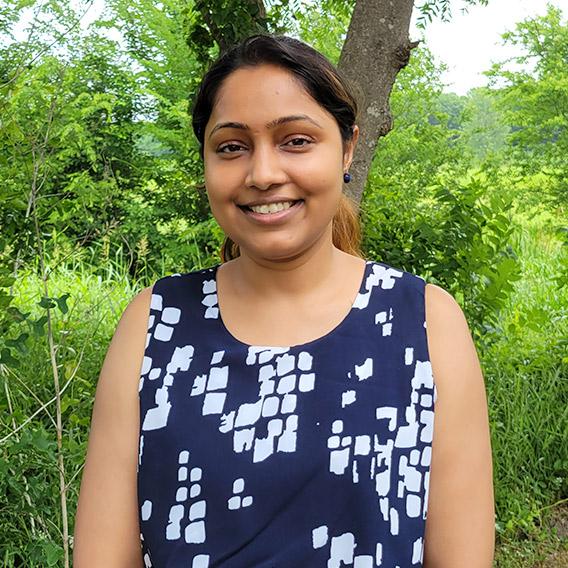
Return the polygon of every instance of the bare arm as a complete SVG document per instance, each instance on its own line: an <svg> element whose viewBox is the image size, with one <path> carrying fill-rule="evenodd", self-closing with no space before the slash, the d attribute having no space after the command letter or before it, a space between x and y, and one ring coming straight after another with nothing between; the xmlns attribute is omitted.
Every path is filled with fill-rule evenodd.
<svg viewBox="0 0 568 568"><path fill-rule="evenodd" d="M138 433L139 425L138 386L144 350L151 294L151 288L147 288L137 295L125 310L115 332L105 359L97 386L85 467L81 484L75 529L73 561L75 568L139 568L143 566L139 533L136 472L138 455Z"/></svg>
<svg viewBox="0 0 568 568"><path fill-rule="evenodd" d="M452 296L440 287L428 284L426 288L426 315L429 351L437 390L428 510L426 525L424 568L488 568L492 567L494 548L494 505L491 450L487 406L484 382L476 350L463 312Z"/></svg>

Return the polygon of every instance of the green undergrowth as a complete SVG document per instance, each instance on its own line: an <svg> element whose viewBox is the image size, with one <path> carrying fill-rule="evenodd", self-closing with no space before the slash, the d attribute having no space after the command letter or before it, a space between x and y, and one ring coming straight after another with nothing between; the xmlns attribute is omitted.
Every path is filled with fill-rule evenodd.
<svg viewBox="0 0 568 568"><path fill-rule="evenodd" d="M518 281L501 317L497 340L482 351L481 356L487 388L492 432L498 533L506 537L512 535L531 535L541 527L544 508L568 496L568 363L566 348L568 333L568 287L560 288L555 280L563 260L562 244L555 235L549 219L535 217L531 219L520 217L513 245L521 261L523 277Z"/></svg>
<svg viewBox="0 0 568 568"><path fill-rule="evenodd" d="M543 512L542 525L538 531L533 531L531 535L523 538L507 536L502 537L498 544L495 557L495 568L564 568L568 566L568 506L565 502L563 505L552 506Z"/></svg>
<svg viewBox="0 0 568 568"><path fill-rule="evenodd" d="M46 334L35 335L33 341L28 341L27 352L21 355L19 366L4 367L0 373L0 457L0 494L7 496L1 507L0 524L0 564L5 567L20 566L59 566L62 558L61 511L59 496L55 419L54 386ZM66 302L66 313L52 309L59 378L62 391L62 416L68 515L71 536L81 474L85 455L95 388L106 350L123 309L139 288L130 282L125 272L110 264L104 272L97 270L95 275L86 264L56 268L49 280L49 297L69 296ZM41 281L32 274L20 274L15 285L17 305L24 312L32 312L38 319L45 312L38 304L43 294Z"/></svg>

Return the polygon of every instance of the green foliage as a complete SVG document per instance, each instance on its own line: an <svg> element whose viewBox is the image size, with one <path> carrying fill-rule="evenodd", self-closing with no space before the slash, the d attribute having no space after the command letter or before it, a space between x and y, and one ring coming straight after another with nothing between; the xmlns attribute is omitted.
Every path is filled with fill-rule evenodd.
<svg viewBox="0 0 568 568"><path fill-rule="evenodd" d="M224 51L239 42L243 37L268 31L268 22L262 2L252 1L244 2L225 0L195 0L194 5L196 12L199 16L194 23L188 39L192 44L202 46L208 49L214 48L215 42ZM201 52L202 60L207 62L208 54Z"/></svg>
<svg viewBox="0 0 568 568"><path fill-rule="evenodd" d="M511 204L497 192L488 194L489 179L485 172L463 173L450 170L440 172L424 190L419 203L410 208L400 206L400 195L385 184L383 191L366 197L364 213L365 238L364 245L369 257L383 259L406 270L421 272L429 281L439 284L455 296L460 303L474 332L478 337L493 329L499 313L519 276L519 269L515 254L509 244L512 228L508 210Z"/></svg>
<svg viewBox="0 0 568 568"><path fill-rule="evenodd" d="M391 101L396 127L381 143L374 159L362 205L364 232L364 249L371 258L382 259L402 268L417 271L454 294L461 304L476 335L481 336L490 330L518 275L518 268L514 253L509 244L511 224L507 214L512 198L503 196L494 172L489 166L476 168L470 151L471 141L464 135L467 103L442 97L441 70L427 49L419 49L397 80Z"/></svg>
<svg viewBox="0 0 568 568"><path fill-rule="evenodd" d="M462 143L470 154L472 163L479 166L488 161L498 161L506 148L507 137L510 130L509 126L504 123L503 117L492 94L486 88L479 88L470 91L463 109L462 123Z"/></svg>
<svg viewBox="0 0 568 568"><path fill-rule="evenodd" d="M6 126L0 133L1 158L0 221L7 237L10 233L10 245L20 251L20 260L25 261L33 255L33 215L39 217L44 232L60 227L72 239L102 233L120 214L118 199L121 187L129 184L132 177L132 121L135 110L132 92L134 80L122 71L119 62L109 64L109 59L115 54L113 44L101 37L82 44L75 66L47 55L34 67L15 79L2 101ZM91 54L92 49L97 50L98 56Z"/></svg>
<svg viewBox="0 0 568 568"><path fill-rule="evenodd" d="M522 49L523 55L512 59L522 69L509 69L508 62L496 64L488 74L499 91L498 99L506 121L511 126L510 141L510 151L512 159L523 168L525 175L543 171L554 181L545 197L554 203L565 207L568 202L568 164L566 157L568 150L568 55L568 25L562 18L562 11L549 5L547 14L517 24L515 31L503 34L504 42Z"/></svg>
<svg viewBox="0 0 568 568"><path fill-rule="evenodd" d="M60 543L61 512L59 508L57 452L54 434L55 406L52 389L51 369L46 363L46 332L34 332L33 326L25 324L27 332L35 339L27 344L25 357L19 360L18 365L0 367L0 493L4 495L2 520L0 524L0 556L3 566L60 566L63 552ZM42 283L33 272L23 271L15 286L15 309L31 311L31 319L38 322L44 317L46 306L58 306L53 314L55 344L58 348L62 393L63 447L69 487L69 511L75 510L80 478L84 460L95 386L105 352L120 314L139 286L130 281L125 266L108 263L104 273L99 269L96 274L85 264L57 268L51 277L52 298L44 298Z"/></svg>
<svg viewBox="0 0 568 568"><path fill-rule="evenodd" d="M322 53L334 64L338 64L354 5L354 2L345 1L339 2L332 0L320 0L308 6L301 12L297 16L299 22L300 38Z"/></svg>
<svg viewBox="0 0 568 568"><path fill-rule="evenodd" d="M452 14L452 4L450 0L423 0L416 3L416 8L420 14L417 20L417 25L419 28L423 28L429 23L438 18L444 21L450 21ZM487 5L490 0L462 0L461 5L461 10L466 12L469 7L477 4L482 5Z"/></svg>
<svg viewBox="0 0 568 568"><path fill-rule="evenodd" d="M488 74L496 91L496 98L506 123L511 126L508 154L512 169L519 181L518 192L522 197L521 203L527 206L527 211L544 203L557 209L562 222L557 223L556 231L564 240L565 246L562 254L565 261L555 278L563 286L568 285L568 260L566 252L568 245L568 228L565 220L568 203L568 162L566 158L568 151L568 56L568 25L560 9L549 5L546 15L528 19L518 24L514 31L503 34L504 42L522 49L522 54L512 59L517 68L510 69L509 61L494 65Z"/></svg>
<svg viewBox="0 0 568 568"><path fill-rule="evenodd" d="M440 104L442 93L441 73L445 67L437 64L432 55L427 48L422 47L415 50L408 66L400 72L393 89L390 102L394 121L394 128L386 138L381 139L372 166L370 177L377 175L394 191L396 187L399 197L409 203L415 203L438 169L446 164L459 162L463 154L456 131L449 126L451 119ZM369 192L375 186L375 182L367 184ZM380 188L383 182L377 180Z"/></svg>
<svg viewBox="0 0 568 568"><path fill-rule="evenodd" d="M559 254L562 244L550 229L550 213L542 212L530 218L519 214L515 216L514 246L519 252L523 274L499 319L498 328L502 339L485 349L482 361L489 392L489 407L493 438L495 488L499 532L512 534L516 531L532 535L542 523L545 508L551 501L551 493L561 499L568 494L568 452L565 442L568 431L568 358L566 354L568 331L568 290L558 288L553 277L560 260Z"/></svg>

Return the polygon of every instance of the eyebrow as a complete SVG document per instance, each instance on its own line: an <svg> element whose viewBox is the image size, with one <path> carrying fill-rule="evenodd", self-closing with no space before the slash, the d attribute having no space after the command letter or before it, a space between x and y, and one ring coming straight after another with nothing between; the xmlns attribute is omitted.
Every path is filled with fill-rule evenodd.
<svg viewBox="0 0 568 568"><path fill-rule="evenodd" d="M321 125L307 115L303 114L284 116L271 121L265 124L265 128L272 129L277 126L283 125L283 124L295 121L307 121L313 124L317 127L321 129ZM245 130L250 130L249 126L243 123L237 122L224 122L216 125L209 134L209 138L218 130L222 128L229 128Z"/></svg>

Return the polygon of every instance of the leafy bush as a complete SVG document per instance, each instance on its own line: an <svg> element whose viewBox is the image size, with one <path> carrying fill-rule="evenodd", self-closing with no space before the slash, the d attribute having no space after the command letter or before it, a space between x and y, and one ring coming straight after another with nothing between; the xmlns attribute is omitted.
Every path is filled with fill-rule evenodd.
<svg viewBox="0 0 568 568"><path fill-rule="evenodd" d="M367 193L363 208L363 219L365 230L364 247L367 255L373 258L383 258L395 266L420 273L430 282L439 284L456 297L476 335L482 336L493 329L500 310L505 304L515 281L519 279L519 265L510 241L513 228L509 214L511 203L491 186L491 178L484 171L459 173L449 170L440 172L414 203L410 202L402 187L385 186L389 180L381 180L382 185Z"/></svg>

